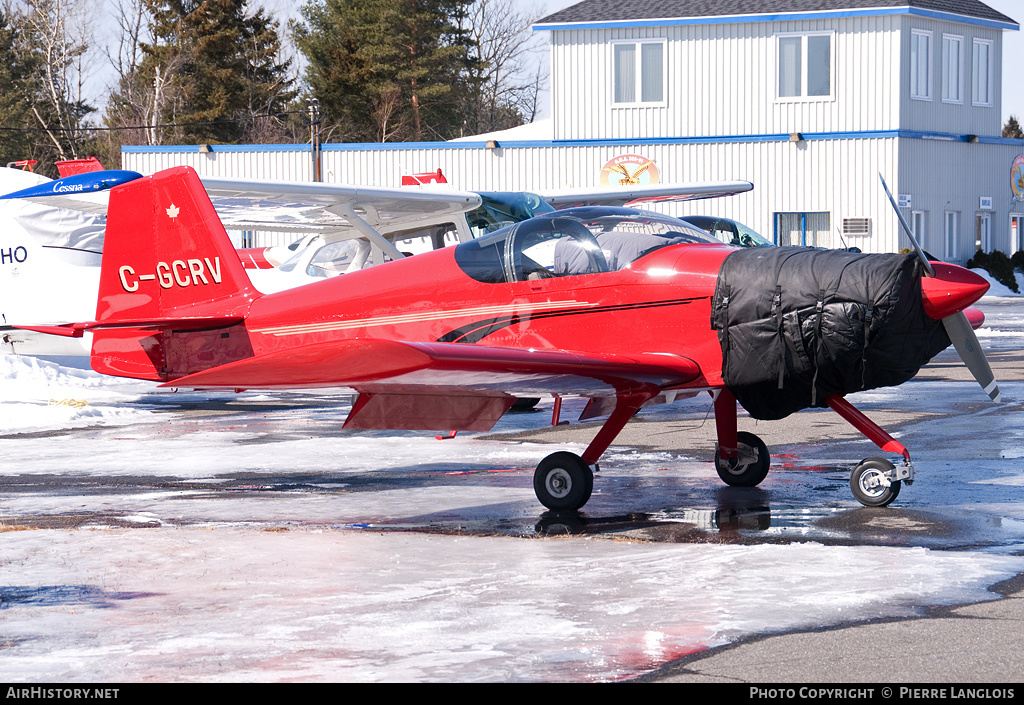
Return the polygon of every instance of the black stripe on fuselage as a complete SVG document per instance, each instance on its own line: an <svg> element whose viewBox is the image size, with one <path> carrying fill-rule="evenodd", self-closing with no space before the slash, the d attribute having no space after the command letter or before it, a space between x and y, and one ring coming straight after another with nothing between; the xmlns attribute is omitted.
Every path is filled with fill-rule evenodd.
<svg viewBox="0 0 1024 705"><path fill-rule="evenodd" d="M701 300L698 298L667 300L571 309L556 310L544 312L516 314L508 316L481 320L466 325L452 331L439 338L436 342L477 343L497 331L507 327L533 320L601 313L620 312L644 309L686 305Z"/></svg>

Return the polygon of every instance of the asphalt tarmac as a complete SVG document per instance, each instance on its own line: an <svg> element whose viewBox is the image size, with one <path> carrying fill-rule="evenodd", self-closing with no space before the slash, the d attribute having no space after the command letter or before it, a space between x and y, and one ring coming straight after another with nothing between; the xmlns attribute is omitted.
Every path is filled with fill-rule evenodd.
<svg viewBox="0 0 1024 705"><path fill-rule="evenodd" d="M1004 599L962 606L935 608L922 617L850 623L842 626L749 638L677 659L636 681L640 682L747 684L784 683L867 683L871 684L930 683L1014 684L1024 681L1024 641L1019 637L1024 626L1024 574L989 588ZM861 445L870 456L871 443L858 441L857 433L830 411L804 411L785 420L746 426L771 441L770 447L813 444L821 456L835 450L846 455ZM616 443L645 448L707 454L714 444L714 423L678 430L672 423L631 423ZM872 525L881 523L914 544L913 532L943 533L934 515L920 515L894 506L880 510L862 509L843 516L846 531L864 541ZM972 380L969 373L951 348L922 370L917 379ZM1024 381L1024 353L999 351L987 355L999 382ZM873 410L870 417L891 433L937 415L929 411ZM590 437L580 426L564 426L516 436L522 439L555 442L584 442ZM1008 405L1004 413L1019 413L1019 404Z"/></svg>
<svg viewBox="0 0 1024 705"><path fill-rule="evenodd" d="M893 606L900 586L913 595L908 609L841 611L840 593L813 582L798 599L772 569L731 560L717 574L698 561L734 549L778 549L795 555L792 574L815 564L811 546L822 545L830 557L863 547L928 549L898 553L948 558L1012 553L1024 545L1024 488L1021 479L1024 354L1014 349L1024 325L1024 301L995 300L989 307L1001 325L983 342L1007 400L991 405L952 350L945 351L902 388L865 393L854 403L907 446L920 466L920 478L888 509L863 508L853 501L847 484L850 468L861 458L883 454L831 411L807 410L776 423L740 419L740 428L762 436L774 456L770 479L760 488L726 488L709 468L716 435L708 397L644 411L628 425L604 459L592 499L578 515L545 512L529 488L535 464L546 453L591 440L600 423L550 427L550 405L499 421L501 432L442 442L425 433L409 443L383 433L342 430L349 397L163 394L105 407L102 390L72 389L105 413L123 412L143 421L1 434L7 464L0 478L8 574L17 591L4 617L23 637L7 641L5 675L44 681L79 678L70 661L98 680L272 678L284 672L322 680L439 679L580 680L561 660L544 672L533 669L537 649L561 649L549 633L551 614L532 615L551 555L589 545L589 551L571 555L570 585L586 569L596 591L618 592L646 607L640 634L673 604L680 614L701 613L705 596L727 602L742 589L757 625L729 645L691 653L679 648L614 674L601 658L591 677L612 680L646 672L637 681L725 683L1016 683L1024 669L1024 576L990 587L1001 599L919 610L918 573L877 562L890 580L865 570L855 576L873 605ZM461 580L497 588L501 610L517 609L516 630L540 635L525 646L488 626L492 618L469 620L448 644L417 644L405 622L431 624L447 590L461 596ZM666 544L695 544L679 554L698 557L682 577L671 575L666 592L640 598L630 581L642 574L628 561ZM373 660L338 656L339 636L363 625L359 613L323 611L319 599L351 603L350 593L368 596L374 630ZM362 583L343 584L318 561L347 555L355 562L390 557ZM585 618L632 657L638 638L600 610ZM464 666L466 644L489 644L509 673ZM118 659L96 656L125 646L153 654L151 663L130 669ZM404 587L423 585L432 599L394 602L388 580ZM291 631L295 638L268 656L264 636ZM828 604L828 619L807 618L807 603ZM971 574L975 589L1012 573ZM452 575L438 592L434 567L440 561ZM311 616L328 620L321 631L300 632ZM460 596L451 607L474 618L478 613ZM252 627L252 631L226 641L219 635ZM698 570L690 591L675 586ZM796 611L801 619L759 619ZM836 627L835 614L861 617ZM789 631L794 623L834 625ZM214 662L194 658L207 651L220 654ZM248 580L267 583L250 595ZM439 653L459 664L438 666Z"/></svg>

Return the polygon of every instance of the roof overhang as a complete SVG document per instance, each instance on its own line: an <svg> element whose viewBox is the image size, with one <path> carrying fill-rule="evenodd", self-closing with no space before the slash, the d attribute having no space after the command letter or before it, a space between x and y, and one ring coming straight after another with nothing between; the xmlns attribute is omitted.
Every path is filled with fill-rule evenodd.
<svg viewBox="0 0 1024 705"><path fill-rule="evenodd" d="M775 22L903 15L909 15L1003 30L1019 31L1020 27L1017 22L1008 22L916 7L905 6L853 9L842 9L798 12L700 16L677 18L650 18L617 20L537 23L531 26L534 31L628 28L639 28L694 25L732 24L759 22Z"/></svg>

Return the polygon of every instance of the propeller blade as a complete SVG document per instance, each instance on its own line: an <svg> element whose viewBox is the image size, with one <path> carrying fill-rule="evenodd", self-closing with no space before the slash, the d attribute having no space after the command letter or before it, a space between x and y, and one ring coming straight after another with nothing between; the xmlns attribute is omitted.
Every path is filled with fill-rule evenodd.
<svg viewBox="0 0 1024 705"><path fill-rule="evenodd" d="M978 383L994 402L1001 403L1001 395L998 384L968 317L962 310L941 319L947 334L961 358Z"/></svg>
<svg viewBox="0 0 1024 705"><path fill-rule="evenodd" d="M935 273L933 268L913 233L912 229L902 214L885 181L880 172L879 177L885 192L904 230L914 247L927 272L927 276L934 277Z"/></svg>
<svg viewBox="0 0 1024 705"><path fill-rule="evenodd" d="M997 403L1001 401L1001 394L993 373L966 314L962 311L942 319L945 329L954 346L972 374L992 400Z"/></svg>
<svg viewBox="0 0 1024 705"><path fill-rule="evenodd" d="M974 377L994 402L1001 402L1000 390L975 333L965 313L961 310L941 319L948 336L962 359ZM905 218L902 214L885 181L880 172L879 174L883 188L906 234L913 245L926 269L927 276L933 279L936 275L936 271L928 260Z"/></svg>

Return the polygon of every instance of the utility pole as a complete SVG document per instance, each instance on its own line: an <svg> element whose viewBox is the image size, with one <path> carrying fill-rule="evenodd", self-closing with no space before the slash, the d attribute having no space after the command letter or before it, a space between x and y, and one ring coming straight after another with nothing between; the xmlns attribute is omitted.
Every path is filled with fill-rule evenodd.
<svg viewBox="0 0 1024 705"><path fill-rule="evenodd" d="M320 116L319 103L318 99L313 98L308 101L311 133L312 176L314 182L322 182L322 169L320 127L321 123Z"/></svg>

